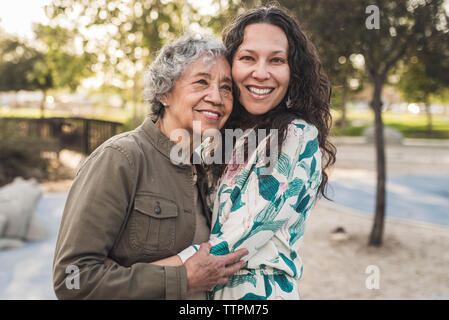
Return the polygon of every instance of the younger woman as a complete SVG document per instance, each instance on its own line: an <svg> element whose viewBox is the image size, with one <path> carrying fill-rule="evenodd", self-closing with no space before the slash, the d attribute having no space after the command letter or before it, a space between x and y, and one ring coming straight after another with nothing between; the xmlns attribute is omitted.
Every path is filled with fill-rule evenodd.
<svg viewBox="0 0 449 320"><path fill-rule="evenodd" d="M330 87L313 46L303 33L295 20L281 9L271 7L254 9L239 16L224 32L223 39L228 51L228 59L232 65L232 75L234 83L234 107L225 129L250 129L236 141L234 151L241 147L245 150L245 163L236 163L236 153L230 165L212 165L212 172L217 181L210 198L213 215L210 241L212 254L223 255L241 248L248 248L249 254L243 258L247 266L230 277L226 284L216 286L210 295L215 299L300 299L297 281L302 276L302 263L298 253L300 243L304 233L306 221L318 196L323 195L327 179L325 169L335 161L335 149L328 141L331 118L329 101ZM257 142L256 150L250 150L248 140L252 130L257 134L260 128L268 133L274 129L278 131L277 140L278 154L273 163L266 163L264 154L275 151L269 143L272 136ZM194 245L177 254L184 263L199 247Z"/></svg>

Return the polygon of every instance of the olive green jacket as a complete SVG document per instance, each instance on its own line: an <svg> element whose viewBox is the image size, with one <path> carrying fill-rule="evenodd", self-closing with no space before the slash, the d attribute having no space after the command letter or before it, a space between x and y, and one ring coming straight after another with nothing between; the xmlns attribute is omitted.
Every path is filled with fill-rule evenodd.
<svg viewBox="0 0 449 320"><path fill-rule="evenodd" d="M193 194L193 169L191 165L175 165L170 160L170 149L175 144L159 130L148 117L139 127L132 131L123 133L113 137L101 145L88 157L79 170L68 195L58 236L53 264L54 291L59 299L185 299L187 290L187 279L185 267L165 267L153 265L148 263L176 254L192 244L195 230L195 220ZM210 226L210 217L205 201L207 183L203 169L197 166L200 197ZM110 258L119 264L104 265L105 258Z"/></svg>

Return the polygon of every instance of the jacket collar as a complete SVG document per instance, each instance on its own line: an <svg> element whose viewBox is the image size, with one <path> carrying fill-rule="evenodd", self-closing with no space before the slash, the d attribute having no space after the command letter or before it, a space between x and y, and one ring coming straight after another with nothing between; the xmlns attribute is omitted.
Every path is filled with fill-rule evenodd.
<svg viewBox="0 0 449 320"><path fill-rule="evenodd" d="M144 132L148 137L155 148L170 160L170 155L171 149L177 144L171 140L157 127L155 123L150 117L146 117L143 123L137 128L144 131ZM179 166L192 166L189 164L179 164ZM197 154L196 156L201 157Z"/></svg>
<svg viewBox="0 0 449 320"><path fill-rule="evenodd" d="M146 117L143 123L140 125L138 129L142 130L147 136L150 140L154 147L165 156L170 159L170 152L172 148L176 143L172 141L157 127L155 123L150 117Z"/></svg>

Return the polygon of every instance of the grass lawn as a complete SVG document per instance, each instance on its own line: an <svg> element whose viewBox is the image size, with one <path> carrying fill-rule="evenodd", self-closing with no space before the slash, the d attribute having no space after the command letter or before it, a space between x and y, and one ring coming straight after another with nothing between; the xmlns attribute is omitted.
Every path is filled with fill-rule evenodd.
<svg viewBox="0 0 449 320"><path fill-rule="evenodd" d="M407 113L400 114L387 111L383 113L382 117L385 125L396 129L402 133L407 138L421 138L444 139L449 139L449 115L432 115L432 126L433 130L430 136L427 131L427 119L425 114L420 114L416 115ZM366 128L374 124L374 116L371 111L365 112L357 112L351 111L347 116L349 123L344 131L340 129L337 125L334 125L332 129L332 134L338 136L361 136ZM336 112L332 112L334 123L340 118L340 113Z"/></svg>
<svg viewBox="0 0 449 320"><path fill-rule="evenodd" d="M433 115L432 125L434 131L429 135L427 131L427 119L425 114L420 114L416 115L408 113L399 114L387 111L383 113L383 118L384 124L398 130L407 138L420 138L449 139L449 114L443 115ZM336 124L341 115L338 111L332 110L332 115L334 120L334 124L332 128L332 134L336 136L362 136L365 129L374 124L374 114L370 111L361 112L357 111L348 111L347 117L348 121L348 125L344 131L339 128ZM94 119L98 119L125 123L125 128L128 128L131 117L130 111L112 108L107 109L101 108L95 108L93 112L89 114L83 114L78 116ZM40 117L40 110L27 108L17 109L12 109L0 108L0 117ZM45 113L46 117L70 117L74 115L69 112L59 111L58 110L46 109Z"/></svg>
<svg viewBox="0 0 449 320"><path fill-rule="evenodd" d="M45 110L45 117L82 117L91 119L95 119L125 123L131 118L131 113L128 111L115 108L104 108L98 107L94 108L92 112L85 114L74 115L72 112L60 110L48 109ZM40 118L40 109L36 108L13 108L15 109L0 108L0 117L13 117L36 118Z"/></svg>

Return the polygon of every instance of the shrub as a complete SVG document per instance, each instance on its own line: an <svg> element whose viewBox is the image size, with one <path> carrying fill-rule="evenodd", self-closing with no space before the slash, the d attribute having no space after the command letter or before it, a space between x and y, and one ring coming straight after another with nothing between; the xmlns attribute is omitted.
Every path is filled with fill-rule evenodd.
<svg viewBox="0 0 449 320"><path fill-rule="evenodd" d="M35 178L40 181L46 178L48 174L48 169L50 162L49 158L44 155L45 151L49 151L54 150L55 143L52 139L26 136L21 135L19 130L10 126L6 128L0 125L0 186L4 185L12 181L16 176L21 176L26 179Z"/></svg>

